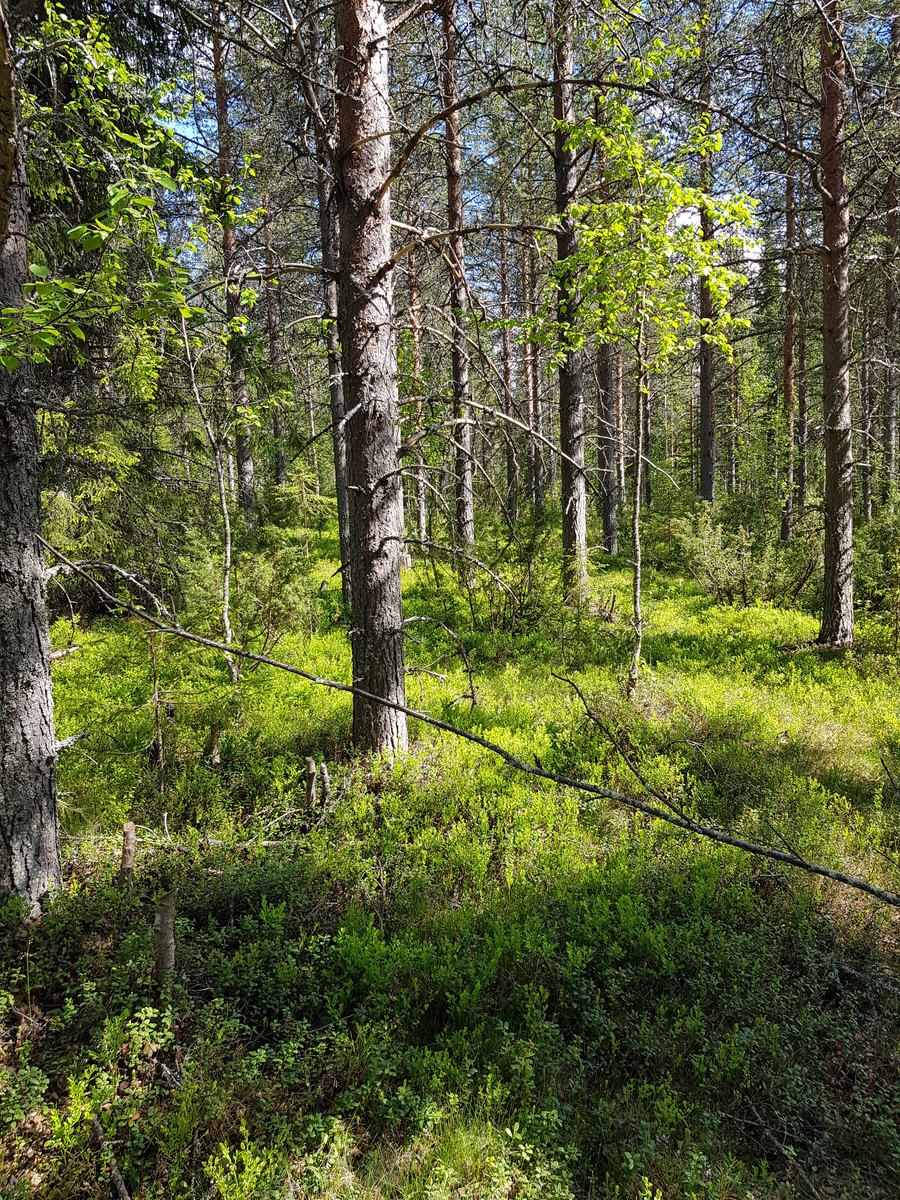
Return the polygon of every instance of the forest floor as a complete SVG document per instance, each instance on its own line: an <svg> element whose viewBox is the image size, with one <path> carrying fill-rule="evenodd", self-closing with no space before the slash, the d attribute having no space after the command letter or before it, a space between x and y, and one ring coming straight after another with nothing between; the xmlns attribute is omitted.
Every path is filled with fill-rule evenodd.
<svg viewBox="0 0 900 1200"><path fill-rule="evenodd" d="M38 924L26 924L14 903L0 913L0 1009L6 1074L0 1083L0 1185L7 1196L109 1197L117 1170L131 1197L588 1197L605 1198L892 1197L900 1194L900 914L856 892L634 816L624 806L526 778L481 748L413 722L411 754L393 766L351 756L349 699L268 667L245 670L235 699L219 656L156 634L155 644L164 738L163 794L147 750L156 732L149 632L135 620L55 624L54 645L81 645L53 668L59 736L91 729L60 764L66 883ZM477 705L456 642L436 623L410 625L408 701L548 767L638 796L644 793L615 748L587 716L567 677L628 746L649 781L707 820L898 890L900 830L900 661L873 625L851 655L814 650L815 617L799 609L717 607L684 577L652 570L645 579L646 663L632 704L621 693L631 643L628 565L621 559L594 574L595 601L573 612L522 576L514 605L502 591L466 596L444 566L421 564L405 576L406 609L457 630L473 667ZM308 560L305 608L270 653L323 675L349 679L347 637L328 557ZM162 994L154 982L150 935L156 896L178 886L176 975ZM122 823L139 823L136 880L130 895L116 885ZM305 755L328 761L332 806L305 806ZM221 722L221 765L203 760L210 722Z"/></svg>

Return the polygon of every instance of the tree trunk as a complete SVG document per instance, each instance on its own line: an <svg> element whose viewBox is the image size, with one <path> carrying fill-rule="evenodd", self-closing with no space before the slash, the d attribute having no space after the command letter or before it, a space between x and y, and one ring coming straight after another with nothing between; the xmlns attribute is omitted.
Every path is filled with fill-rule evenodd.
<svg viewBox="0 0 900 1200"><path fill-rule="evenodd" d="M452 232L447 244L450 267L450 289L455 467L456 534L464 552L475 543L472 432L468 411L469 385L469 359L466 338L466 320L468 309L468 295L465 273L465 251L463 234L463 169L459 111L455 110L445 120L445 142L448 227ZM448 107L458 102L456 0L444 0L441 11L444 39L443 74L443 105ZM460 558L461 570L467 577L472 567L467 558Z"/></svg>
<svg viewBox="0 0 900 1200"><path fill-rule="evenodd" d="M598 428L598 460L600 483L600 499L604 550L611 555L618 554L617 533L617 514L618 504L616 404L615 370L611 348L605 344L598 347L597 358L598 398L597 412Z"/></svg>
<svg viewBox="0 0 900 1200"><path fill-rule="evenodd" d="M218 32L221 19L221 12L218 2L214 0L212 7L212 37L214 88L215 92L220 188L223 196L222 215L222 247L226 300L226 316L229 326L240 318L240 283L237 277L237 259L234 222L231 213L231 190L233 183L233 166L228 118L228 103L224 46ZM235 452L237 463L237 488L239 505L249 528L254 530L258 521L253 458L245 422L249 399L239 335L231 329L228 339L228 357L235 425Z"/></svg>
<svg viewBox="0 0 900 1200"><path fill-rule="evenodd" d="M539 430L540 422L536 345L527 333L523 345L523 378L528 417L529 436L526 450L527 458L528 491L536 516L541 517L544 506L544 488L542 448L534 435ZM534 294L536 290L531 247L523 243L522 260L522 294L523 316L526 324L534 314Z"/></svg>
<svg viewBox="0 0 900 1200"><path fill-rule="evenodd" d="M797 492L797 509L801 514L804 510L807 498L808 476L807 446L808 440L808 406L806 340L806 320L804 304L804 295L805 265L801 257L798 267L796 279L798 299L797 352L796 373L797 403L797 426L796 430L797 446L796 482Z"/></svg>
<svg viewBox="0 0 900 1200"><path fill-rule="evenodd" d="M713 505L715 501L716 461L716 435L714 377L714 349L712 343L701 335L699 373L700 497ZM709 51L708 22L704 20L700 32L701 106L709 105L711 97L711 77ZM707 333L713 321L713 304L707 276L702 276L700 282L700 297L699 314L703 333ZM709 195L712 190L712 157L707 153L700 163L700 188ZM705 209L701 213L701 230L703 239L710 242L713 238L712 219ZM705 2L701 4L701 17L708 17L708 6Z"/></svg>
<svg viewBox="0 0 900 1200"><path fill-rule="evenodd" d="M339 303L337 278L339 235L337 209L330 161L334 143L326 144L326 134L316 125L315 133L317 197L323 274L323 294L335 484L341 564L341 585L344 604L351 608L352 588L350 509L348 485L347 434L344 422L346 408L339 322ZM335 115L332 102L325 97L331 94L324 86L325 61L318 15L314 9L310 19L313 56L320 77L310 88L315 102L325 122Z"/></svg>
<svg viewBox="0 0 900 1200"><path fill-rule="evenodd" d="M784 502L781 525L781 538L785 543L792 539L794 518L793 510L795 434L794 385L795 363L794 358L796 313L795 290L795 257L796 235L795 186L793 160L789 160L786 179L786 254L785 313L783 347L783 400L785 420L787 429L787 449ZM789 145L792 137L788 134Z"/></svg>
<svg viewBox="0 0 900 1200"><path fill-rule="evenodd" d="M841 37L842 30L838 0L825 0L821 10L820 37L822 103L821 132L821 160L823 228L823 383L825 478L824 512L825 534L823 614L819 642L834 646L851 646L854 634L853 593L853 472L850 398L849 263L850 215L845 163L846 131L845 62Z"/></svg>
<svg viewBox="0 0 900 1200"><path fill-rule="evenodd" d="M57 822L56 761L45 572L37 534L40 527L40 441L36 409L37 398L31 369L27 362L11 373L0 367L0 896L19 895L35 915L48 888L62 882ZM20 310L28 271L28 189L25 156L19 126L12 38L8 24L0 22L0 307Z"/></svg>
<svg viewBox="0 0 900 1200"><path fill-rule="evenodd" d="M640 530L644 446L643 439L645 424L644 412L648 393L648 380L645 362L646 352L646 325L642 324L638 339L635 402L635 452L634 459L632 525L633 593L633 619L634 643L626 686L626 695L630 700L633 696L637 685L642 651L642 639L643 629L641 599L642 561Z"/></svg>
<svg viewBox="0 0 900 1200"><path fill-rule="evenodd" d="M557 317L561 337L566 345L559 367L560 466L561 482L563 563L563 589L566 594L582 592L586 582L587 568L586 510L587 504L584 468L584 410L582 353L570 343L578 318L578 283L574 265L568 265L578 250L577 232L571 210L576 200L577 176L575 151L567 145L575 120L573 73L574 69L574 0L554 0L553 91L555 130L554 139L555 195L557 214Z"/></svg>
<svg viewBox="0 0 900 1200"><path fill-rule="evenodd" d="M399 423L391 252L390 167L390 90L387 22L381 0L337 0L335 11L339 140L335 162L340 224L340 325L347 411L347 443L352 587L351 634L354 685L393 703L405 704L404 636L400 570L403 547L402 489L397 434ZM407 724L405 714L354 695L353 740L360 749L393 755L407 747Z"/></svg>
<svg viewBox="0 0 900 1200"><path fill-rule="evenodd" d="M898 181L896 173L890 172L886 193L887 218L886 226L885 319L885 359L882 446L884 475L883 484L885 501L889 499L891 486L897 477L896 460L897 430L897 287L895 273L900 246L898 212ZM891 23L891 40L890 45L892 82L897 83L900 72L900 16L894 16Z"/></svg>
<svg viewBox="0 0 900 1200"><path fill-rule="evenodd" d="M275 483L280 486L287 483L287 471L285 449L285 428L280 386L283 367L280 344L278 311L279 305L278 287L275 281L275 264L272 250L269 223L267 219L264 229L265 254L267 275L265 289L266 301L267 330L269 346L269 362L276 388L276 397L272 412L273 438L275 449Z"/></svg>
<svg viewBox="0 0 900 1200"><path fill-rule="evenodd" d="M500 267L501 297L501 314L503 319L502 342L502 362L504 391L503 405L506 416L514 416L514 407L512 377L512 356L511 345L509 275L505 200L502 194L499 199L500 241L501 260ZM504 434L506 453L506 512L510 524L514 525L517 518L518 484L518 465L512 424L504 424Z"/></svg>
<svg viewBox="0 0 900 1200"><path fill-rule="evenodd" d="M622 349L618 348L615 355L616 417L616 467L618 491L618 506L624 506L626 502L625 461L624 391Z"/></svg>
<svg viewBox="0 0 900 1200"><path fill-rule="evenodd" d="M871 362L872 344L870 322L870 312L868 300L864 298L861 317L862 331L862 348L859 377L860 381L860 458L859 467L861 494L861 513L864 523L872 520L871 463L870 451L873 391L872 384L874 373Z"/></svg>
<svg viewBox="0 0 900 1200"><path fill-rule="evenodd" d="M423 435L424 416L423 411L423 366L421 345L420 306L416 252L414 245L408 256L408 272L410 299L410 319L413 356L413 386L415 390L415 431L420 440ZM421 439L416 446L415 488L416 492L417 532L420 543L428 540L427 527L426 464ZM409 213L409 222L413 225L413 214Z"/></svg>

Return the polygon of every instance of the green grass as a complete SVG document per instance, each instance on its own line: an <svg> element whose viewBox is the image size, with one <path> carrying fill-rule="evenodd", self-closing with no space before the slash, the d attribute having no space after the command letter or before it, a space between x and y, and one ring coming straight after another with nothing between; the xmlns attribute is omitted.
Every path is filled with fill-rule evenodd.
<svg viewBox="0 0 900 1200"><path fill-rule="evenodd" d="M166 794L159 797L147 750L155 735L148 633L133 622L99 621L75 635L82 648L54 667L60 735L92 728L61 764L67 883L38 926L25 927L11 904L1 929L7 1082L0 1084L0 1173L13 1196L108 1196L111 1179L89 1118L99 1116L133 1197L197 1196L522 1197L894 1197L900 1185L896 915L856 894L690 838L609 804L521 776L473 745L415 724L410 757L391 767L350 754L350 700L266 667L246 672L236 699L216 655L157 637L161 695L176 706L166 731ZM900 745L896 663L865 628L856 654L826 657L809 648L816 620L801 610L717 608L674 573L647 576L645 665L634 704L624 702L619 684L630 646L626 565L604 568L593 581L621 615L614 623L557 604L548 548L515 619L496 593L464 597L445 568L422 565L405 577L406 612L433 616L459 631L475 670L479 704L470 710L458 648L438 626L413 625L410 664L438 673L410 675L409 700L546 766L640 795L637 783L559 675L570 677L631 747L647 777L707 819L897 888L898 801L887 775ZM332 593L314 590L334 564L313 561L304 620L277 645L276 656L340 680L350 679L346 631ZM177 979L162 997L152 980L150 932L155 895L179 886ZM328 759L337 805L326 821L304 811L304 756ZM114 886L120 826L128 816L140 823L138 877L131 897ZM212 719L222 722L222 766L204 764L201 751ZM68 644L73 630L60 621L54 644Z"/></svg>

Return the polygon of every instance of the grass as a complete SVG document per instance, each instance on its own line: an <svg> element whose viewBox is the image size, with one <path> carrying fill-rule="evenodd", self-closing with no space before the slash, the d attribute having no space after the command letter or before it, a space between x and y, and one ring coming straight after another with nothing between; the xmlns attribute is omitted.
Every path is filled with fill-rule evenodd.
<svg viewBox="0 0 900 1200"><path fill-rule="evenodd" d="M896 914L839 888L636 819L621 807L523 778L475 746L416 725L411 756L393 766L351 756L349 699L265 667L245 673L237 700L215 655L157 638L160 692L176 709L165 729L166 792L160 797L147 750L155 735L148 633L133 622L99 621L74 633L81 649L56 664L54 682L60 735L92 728L61 764L67 883L36 927L7 905L0 949L6 1078L0 1085L0 1174L10 1195L62 1198L109 1195L109 1152L90 1131L97 1115L133 1197L203 1196L504 1197L894 1197L900 1183ZM437 625L414 625L410 657L409 699L524 756L637 795L641 789L558 675L571 677L630 746L650 781L677 794L691 812L897 888L898 800L887 775L900 745L896 661L865 626L856 654L827 657L807 648L817 625L803 610L717 607L674 573L648 574L646 660L635 704L624 703L619 683L631 640L627 624L558 605L546 556L512 612L497 593L463 596L445 569L424 563L405 577L406 612L432 616L459 631L476 672L477 707L462 698L469 685L455 644ZM317 592L333 563L312 559L303 618L275 653L325 676L350 678L346 631L331 592ZM150 928L156 895L178 885L177 976L162 995L152 980ZM328 759L336 805L326 820L304 809L304 755ZM114 884L121 822L139 821L138 876L130 897ZM593 584L626 613L630 580L623 563L598 569ZM222 722L222 766L205 763L201 751L211 720ZM55 644L69 643L72 627L55 626Z"/></svg>

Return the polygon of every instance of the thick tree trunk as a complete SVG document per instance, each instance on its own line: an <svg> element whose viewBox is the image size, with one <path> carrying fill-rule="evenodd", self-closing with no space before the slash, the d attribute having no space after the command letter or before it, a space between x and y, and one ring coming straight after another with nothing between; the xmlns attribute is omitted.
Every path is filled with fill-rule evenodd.
<svg viewBox="0 0 900 1200"><path fill-rule="evenodd" d="M565 593L580 593L586 581L587 565L586 512L587 502L584 466L584 410L582 353L570 344L569 330L574 331L578 317L578 284L575 269L568 263L577 253L578 237L571 209L576 200L577 176L575 151L567 146L575 119L573 75L574 71L574 0L554 0L553 91L555 127L554 142L555 192L557 215L557 317L566 348L559 365L560 472L561 478L563 564L563 588Z"/></svg>
<svg viewBox="0 0 900 1200"><path fill-rule="evenodd" d="M40 444L36 408L37 398L30 367L26 363L11 373L0 367L0 896L19 895L35 914L48 888L62 881L57 822L56 771L57 749L54 730L45 570L37 535L40 525ZM27 276L28 190L25 160L18 124L12 39L9 27L0 19L0 306L21 309Z"/></svg>
<svg viewBox="0 0 900 1200"><path fill-rule="evenodd" d="M853 474L850 396L849 263L850 214L845 162L846 130L845 62L842 45L839 0L825 0L821 12L820 38L822 105L821 130L821 173L823 188L823 383L825 478L824 512L825 535L823 616L819 639L824 645L851 646L854 638L853 589Z"/></svg>
<svg viewBox="0 0 900 1200"><path fill-rule="evenodd" d="M618 493L617 462L616 382L613 355L609 346L604 344L597 348L598 399L597 410L598 432L598 460L600 484L600 500L604 550L610 555L618 554L617 531Z"/></svg>
<svg viewBox="0 0 900 1200"><path fill-rule="evenodd" d="M219 178L224 200L222 216L222 248L226 298L226 315L229 325L241 316L240 285L237 275L237 258L234 223L230 211L230 192L233 182L233 165L228 114L228 102L224 46L218 32L221 16L220 4L215 0L212 6L212 33L213 67L217 129ZM249 399L239 337L231 331L228 341L228 357L235 425L235 445L238 503L250 530L257 528L257 507L253 457L244 417L249 407Z"/></svg>
<svg viewBox="0 0 900 1200"><path fill-rule="evenodd" d="M514 406L512 376L512 356L511 343L509 273L505 200L501 193L499 204L501 262L500 267L501 297L501 312L504 323L502 333L502 361L504 392L503 405L506 416L514 416ZM504 429L506 456L506 507L507 517L511 525L516 523L517 515L518 493L518 465L512 424L505 424Z"/></svg>
<svg viewBox="0 0 900 1200"><path fill-rule="evenodd" d="M786 253L785 310L783 345L783 400L787 437L787 453L785 479L785 494L781 525L781 538L785 543L792 539L794 519L793 508L794 490L795 420L794 396L795 368L795 335L796 315L795 282L796 215L795 204L794 167L792 160L788 165L786 180Z"/></svg>
<svg viewBox="0 0 900 1200"><path fill-rule="evenodd" d="M423 365L421 345L420 310L420 300L416 252L413 246L408 256L408 272L410 299L410 320L413 354L413 385L415 393L415 432L420 439L423 435L424 418L423 407ZM428 541L427 524L426 465L422 443L418 440L416 447L415 489L416 493L417 532L420 542ZM409 214L411 225L413 213Z"/></svg>
<svg viewBox="0 0 900 1200"><path fill-rule="evenodd" d="M450 301L452 328L452 366L455 463L456 536L464 551L475 542L472 444L472 431L468 410L469 388L469 358L466 337L466 320L469 306L465 272L465 251L463 234L463 169L459 111L455 110L445 120L445 142L448 227L452 232L447 244L450 267ZM441 12L444 38L443 77L443 104L448 107L458 102L456 0L444 0ZM461 558L461 569L467 576L472 567L467 559Z"/></svg>
<svg viewBox="0 0 900 1200"><path fill-rule="evenodd" d="M699 375L700 497L710 503L715 503L716 463L716 433L714 379L714 348L710 341L701 336ZM702 105L709 105L711 97L711 81L708 26L704 20L700 35L701 79L700 99ZM709 331L714 316L712 298L707 276L700 279L700 299L699 312L702 331ZM712 190L712 161L708 152L701 161L700 186L705 193L710 194ZM704 241L712 241L714 234L712 220L704 209L701 213L701 230ZM701 14L708 17L708 6L705 2L701 4Z"/></svg>
<svg viewBox="0 0 900 1200"><path fill-rule="evenodd" d="M390 169L390 92L387 24L382 0L336 0L337 83L340 134L335 161L340 223L340 326L347 412L347 445L352 574L351 633L354 684L365 691L395 703L405 704L404 636L400 570L403 547L402 489L397 434L399 423L391 252ZM395 710L354 695L353 733L356 746L372 752L394 754L407 748L407 717Z"/></svg>

